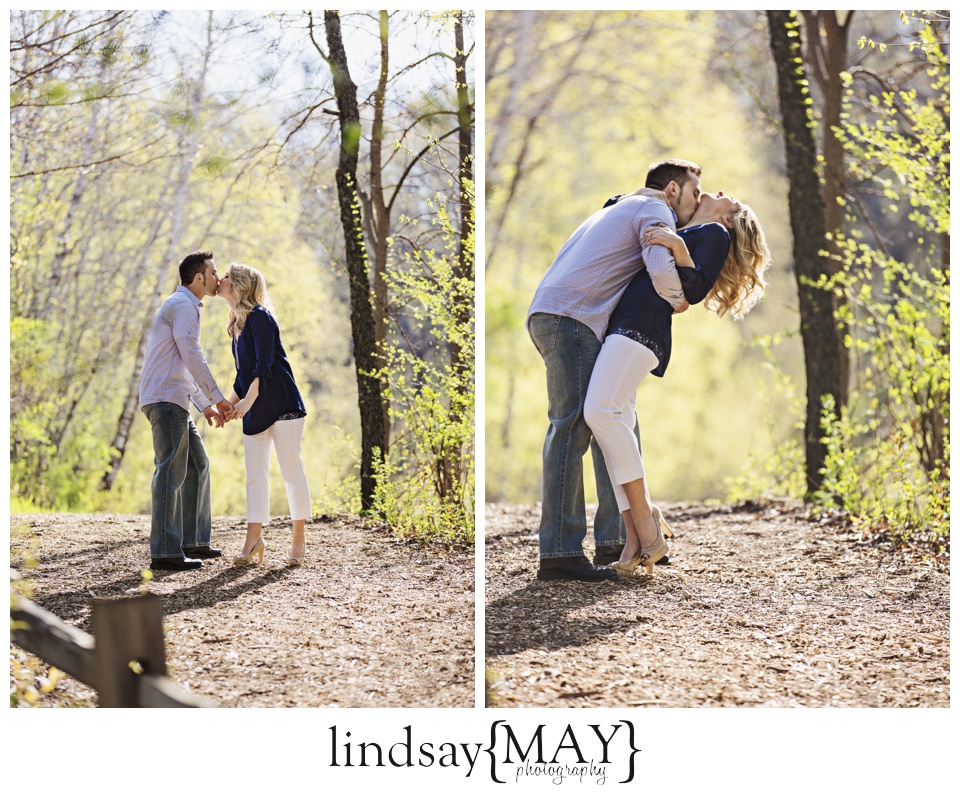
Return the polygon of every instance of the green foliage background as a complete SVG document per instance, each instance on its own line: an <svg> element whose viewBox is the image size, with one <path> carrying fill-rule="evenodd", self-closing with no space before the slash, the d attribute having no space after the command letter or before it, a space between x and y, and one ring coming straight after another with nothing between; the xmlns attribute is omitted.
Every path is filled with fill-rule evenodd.
<svg viewBox="0 0 960 798"><path fill-rule="evenodd" d="M846 408L839 409L827 402L824 413L829 453L819 500L846 509L863 528L888 530L895 539L905 540L918 532L929 532L938 546L949 536L950 304L949 253L950 218L949 133L949 60L931 25L921 25L916 41L927 82L923 95L911 87L869 96L875 122L846 123L841 134L854 172L866 178L893 213L906 210L905 227L915 241L908 260L901 260L882 238L872 240L859 229L838 237L840 272L828 283L846 302L840 314L847 326L860 370L856 387Z"/></svg>

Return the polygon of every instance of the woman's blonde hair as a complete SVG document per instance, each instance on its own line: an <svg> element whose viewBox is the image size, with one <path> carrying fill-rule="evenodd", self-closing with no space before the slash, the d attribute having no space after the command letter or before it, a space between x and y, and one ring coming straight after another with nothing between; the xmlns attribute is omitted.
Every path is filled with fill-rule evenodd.
<svg viewBox="0 0 960 798"><path fill-rule="evenodd" d="M242 331L249 313L259 304L273 314L273 309L267 294L266 283L262 273L256 269L240 263L231 263L228 272L236 301L235 306L230 312L226 329L230 337L238 337Z"/></svg>
<svg viewBox="0 0 960 798"><path fill-rule="evenodd" d="M756 215L749 206L743 205L733 216L734 227L730 230L730 249L720 275L704 301L704 306L721 317L728 312L736 319L742 318L761 300L767 284L764 275L771 261L771 256Z"/></svg>

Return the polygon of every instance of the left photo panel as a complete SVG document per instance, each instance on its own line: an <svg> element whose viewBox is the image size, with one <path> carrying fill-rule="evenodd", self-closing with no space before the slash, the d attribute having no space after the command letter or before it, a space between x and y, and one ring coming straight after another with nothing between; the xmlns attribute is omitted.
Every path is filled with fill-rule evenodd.
<svg viewBox="0 0 960 798"><path fill-rule="evenodd" d="M11 707L224 707L463 708L475 706L475 274L474 270L475 20L473 12L10 11L10 413Z"/></svg>

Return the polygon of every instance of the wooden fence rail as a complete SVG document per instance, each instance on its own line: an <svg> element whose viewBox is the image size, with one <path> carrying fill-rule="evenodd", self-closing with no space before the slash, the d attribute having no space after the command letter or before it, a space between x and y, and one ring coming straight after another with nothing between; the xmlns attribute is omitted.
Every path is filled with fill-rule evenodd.
<svg viewBox="0 0 960 798"><path fill-rule="evenodd" d="M90 634L69 625L53 614L24 598L16 599L11 606L11 640L22 648L97 690L99 707L140 707L193 708L218 706L215 702L188 693L167 678L162 625L161 599L155 594L107 600L96 600L93 605Z"/></svg>

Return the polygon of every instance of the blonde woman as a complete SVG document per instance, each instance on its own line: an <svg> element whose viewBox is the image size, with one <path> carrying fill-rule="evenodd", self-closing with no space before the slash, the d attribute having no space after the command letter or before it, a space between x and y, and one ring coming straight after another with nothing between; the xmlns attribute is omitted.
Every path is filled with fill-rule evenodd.
<svg viewBox="0 0 960 798"><path fill-rule="evenodd" d="M246 471L247 535L241 554L234 557L236 563L262 562L265 548L262 536L263 525L269 522L269 474L271 451L275 448L287 494L293 526L293 543L287 562L292 565L301 565L305 557L305 523L311 512L311 501L301 450L306 411L280 338L279 327L268 299L264 277L258 270L239 263L232 263L226 276L221 280L218 295L226 300L230 308L227 331L231 339L237 373L231 402L242 421Z"/></svg>
<svg viewBox="0 0 960 798"><path fill-rule="evenodd" d="M656 293L648 271L642 268L629 284L610 318L604 341L590 379L583 415L602 451L627 530L627 539L618 561L611 566L622 575L634 573L641 564L651 574L654 564L668 554L663 530L672 535L658 508L651 503L641 454L635 434L637 388L648 373L663 377L670 359L672 305ZM720 194L702 194L696 211L687 226L676 232L665 226L648 228L644 233L645 244L666 246L673 254L686 299L691 305L703 301L704 306L722 316L729 312L735 318L742 318L761 298L766 285L763 275L771 260L764 236L752 209Z"/></svg>

